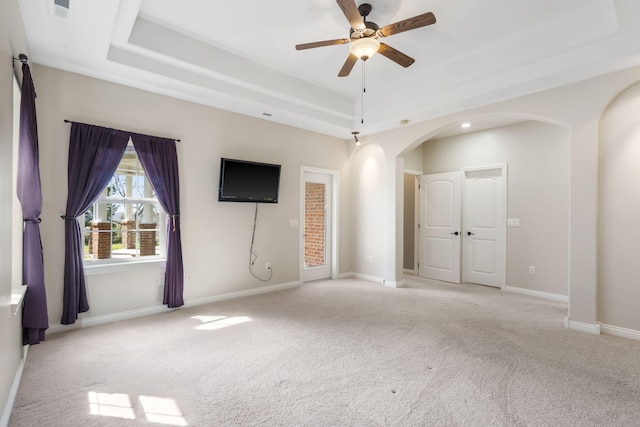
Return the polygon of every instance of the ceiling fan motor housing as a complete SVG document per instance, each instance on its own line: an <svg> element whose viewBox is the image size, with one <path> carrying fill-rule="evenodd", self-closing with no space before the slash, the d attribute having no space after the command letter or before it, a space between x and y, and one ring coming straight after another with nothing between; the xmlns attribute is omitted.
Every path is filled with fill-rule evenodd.
<svg viewBox="0 0 640 427"><path fill-rule="evenodd" d="M367 37L372 37L376 35L379 27L376 23L369 21L364 22L366 29L362 30L354 30L352 27L350 30L350 39L357 39Z"/></svg>
<svg viewBox="0 0 640 427"><path fill-rule="evenodd" d="M359 14L363 17L365 28L364 30L355 30L351 27L350 34L350 39L358 39L366 37L371 37L375 36L379 28L379 27L376 23L365 20L372 10L372 5L368 3L364 3L358 6Z"/></svg>

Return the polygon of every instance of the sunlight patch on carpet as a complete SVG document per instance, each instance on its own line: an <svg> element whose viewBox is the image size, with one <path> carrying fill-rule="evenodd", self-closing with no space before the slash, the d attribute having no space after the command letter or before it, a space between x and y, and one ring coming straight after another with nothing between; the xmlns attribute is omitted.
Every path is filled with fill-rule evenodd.
<svg viewBox="0 0 640 427"><path fill-rule="evenodd" d="M118 393L110 393L88 392L90 411L91 415L96 415L126 419L136 419L135 411L130 398L128 394ZM149 396L139 396L139 401L147 421L157 424L177 426L187 426L188 424L174 399ZM138 413L141 409L138 405Z"/></svg>
<svg viewBox="0 0 640 427"><path fill-rule="evenodd" d="M89 392L88 395L89 399L90 413L94 415L98 415L126 419L135 419L135 415L131 403L129 396L126 394L113 393L115 394L105 393Z"/></svg>
<svg viewBox="0 0 640 427"><path fill-rule="evenodd" d="M150 422L168 425L181 426L186 426L188 425L174 399L149 396L140 396L139 398L147 419Z"/></svg>
<svg viewBox="0 0 640 427"><path fill-rule="evenodd" d="M199 330L215 330L248 322L252 321L252 319L248 317L242 316L229 317L223 316L193 316L192 319L196 319L201 320L202 324L195 327L194 329Z"/></svg>

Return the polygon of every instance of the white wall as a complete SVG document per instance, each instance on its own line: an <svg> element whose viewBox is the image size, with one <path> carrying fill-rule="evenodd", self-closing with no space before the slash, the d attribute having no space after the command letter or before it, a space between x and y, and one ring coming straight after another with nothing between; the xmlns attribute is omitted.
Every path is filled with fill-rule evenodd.
<svg viewBox="0 0 640 427"><path fill-rule="evenodd" d="M384 151L377 144L367 144L359 147L354 151L351 159L352 179L352 188L359 189L353 192L352 203L352 211L360 213L352 218L352 234L353 240L352 253L353 271L359 274L382 280L385 276L384 268L385 252L385 242L380 229L380 224L384 223L386 216L385 208L386 204L385 198L386 192L385 184L386 170Z"/></svg>
<svg viewBox="0 0 640 427"><path fill-rule="evenodd" d="M3 65L0 69L0 236L0 381L0 425L8 418L12 387L21 363L22 348L21 311L12 317L11 304L13 265L20 264L21 253L13 253L12 226L14 222L13 187L13 87L14 71L10 66L11 58L21 53L29 54L21 17L17 0L5 0L2 5L2 13L0 13L0 55ZM21 80L21 71L16 71Z"/></svg>
<svg viewBox="0 0 640 427"><path fill-rule="evenodd" d="M569 149L570 131L566 128L539 122L530 121L518 124L463 134L446 138L430 140L423 144L424 174L455 171L468 167L502 164L508 164L508 177L507 181L508 195L507 218L519 218L520 228L507 228L507 248L506 285L564 296L568 296L569 186ZM536 275L528 275L528 266L536 266Z"/></svg>
<svg viewBox="0 0 640 427"><path fill-rule="evenodd" d="M636 84L621 94L609 105L601 121L599 169L600 173L599 228L599 268L598 283L599 319L602 323L640 331L640 312L638 304L640 300L640 288L638 284L638 269L640 229L637 225L640 218L640 122L639 118L640 106L640 84Z"/></svg>
<svg viewBox="0 0 640 427"><path fill-rule="evenodd" d="M290 226L290 219L299 219L299 178L302 165L341 171L339 273L350 272L349 186L348 151L345 141L259 119L252 118L38 65L33 71L38 91L38 107L44 201L42 228L50 321L58 324L61 314L64 258L63 247L64 226L59 216L63 214L67 194L66 181L69 131L70 125L63 123L65 119L181 139L178 145L181 197L181 216L185 279L185 302L273 284L299 282L299 228ZM264 262L270 262L273 267L273 279L265 284L252 277L248 270L250 245L255 205L244 203L222 203L217 201L220 156L282 164L279 204L260 205L254 250L259 257L255 267L258 274L264 274ZM161 268L133 272L87 276L90 310L82 319L161 305Z"/></svg>

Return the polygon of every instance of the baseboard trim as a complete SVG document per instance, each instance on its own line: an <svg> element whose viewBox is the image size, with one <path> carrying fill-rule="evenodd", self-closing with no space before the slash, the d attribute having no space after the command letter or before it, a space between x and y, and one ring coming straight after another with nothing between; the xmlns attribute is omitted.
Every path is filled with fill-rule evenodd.
<svg viewBox="0 0 640 427"><path fill-rule="evenodd" d="M383 285L384 285L385 280L382 278L375 276L367 275L359 273L352 273L352 277L377 283Z"/></svg>
<svg viewBox="0 0 640 427"><path fill-rule="evenodd" d="M150 307L83 319L79 319L75 324L71 325L54 324L49 326L48 333L55 333L105 324L125 320L157 314L174 310L162 305L159 305ZM273 285L265 286L246 290L191 300L185 300L184 308L188 308L216 302L239 298L294 288L302 285L301 281L296 281Z"/></svg>
<svg viewBox="0 0 640 427"><path fill-rule="evenodd" d="M399 281L393 281L384 279L383 284L385 287L396 288L400 288L405 287L407 283L404 279Z"/></svg>
<svg viewBox="0 0 640 427"><path fill-rule="evenodd" d="M22 358L19 364L11 387L0 418L0 426L8 426L11 415L17 394L24 369L24 367L29 347L27 344L23 348L23 353Z"/></svg>
<svg viewBox="0 0 640 427"><path fill-rule="evenodd" d="M403 269L403 272L404 274L415 275L417 276L417 271L414 269Z"/></svg>
<svg viewBox="0 0 640 427"><path fill-rule="evenodd" d="M295 281L275 285L271 285L240 291L202 298L185 302L184 307L189 307L198 306L206 304L239 298L251 296L294 288L302 285L302 281Z"/></svg>
<svg viewBox="0 0 640 427"><path fill-rule="evenodd" d="M635 340L640 340L640 331L601 323L600 325L602 333Z"/></svg>
<svg viewBox="0 0 640 427"><path fill-rule="evenodd" d="M405 287L407 283L404 279L399 281L394 281L375 276L367 275L359 273L352 272L344 274L339 278L355 278L370 281L375 283L380 284L386 287L394 288L398 288Z"/></svg>
<svg viewBox="0 0 640 427"><path fill-rule="evenodd" d="M511 286L507 286L503 287L504 291L526 295L532 296L549 300L564 303L568 303L568 296L527 289Z"/></svg>
<svg viewBox="0 0 640 427"><path fill-rule="evenodd" d="M601 331L600 324L589 324L589 323L574 321L567 318L569 317L564 317L564 324L565 328L584 332L596 335L600 335Z"/></svg>

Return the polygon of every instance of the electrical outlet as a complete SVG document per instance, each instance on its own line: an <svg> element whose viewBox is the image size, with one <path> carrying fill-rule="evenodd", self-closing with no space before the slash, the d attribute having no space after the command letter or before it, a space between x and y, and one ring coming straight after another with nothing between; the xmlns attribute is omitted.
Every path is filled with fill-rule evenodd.
<svg viewBox="0 0 640 427"><path fill-rule="evenodd" d="M371 263L373 263L373 257L371 254L368 258L368 262Z"/></svg>
<svg viewBox="0 0 640 427"><path fill-rule="evenodd" d="M270 271L271 269L271 263L267 262L265 265L265 271Z"/></svg>
<svg viewBox="0 0 640 427"><path fill-rule="evenodd" d="M529 266L529 267L528 271L529 275L534 275L536 274L536 270L535 266Z"/></svg>

